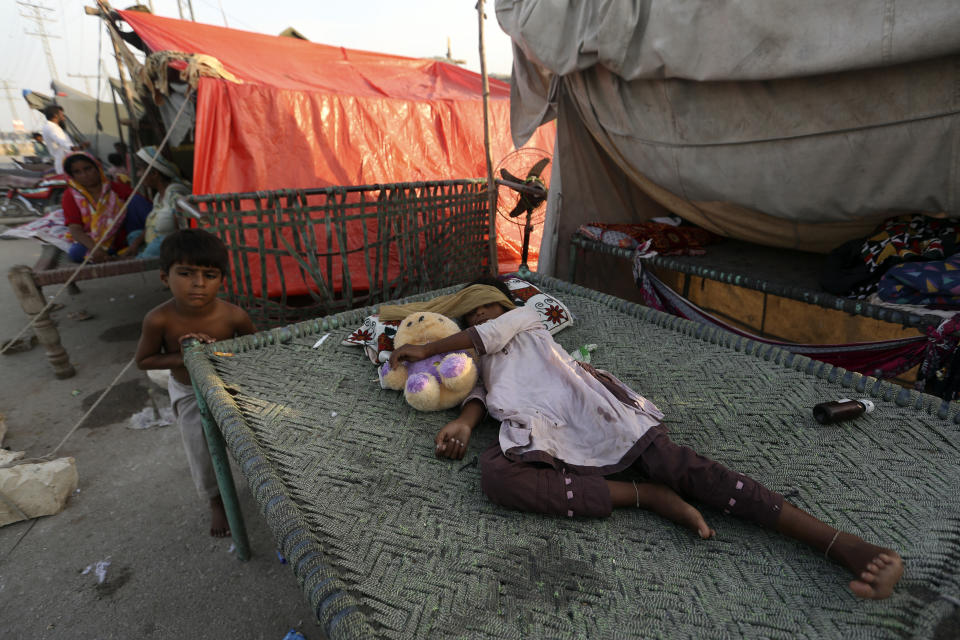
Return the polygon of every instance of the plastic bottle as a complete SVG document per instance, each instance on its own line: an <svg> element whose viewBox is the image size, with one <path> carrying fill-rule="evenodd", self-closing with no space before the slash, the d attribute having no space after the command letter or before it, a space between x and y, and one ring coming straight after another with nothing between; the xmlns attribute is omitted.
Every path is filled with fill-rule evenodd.
<svg viewBox="0 0 960 640"><path fill-rule="evenodd" d="M306 640L305 636L296 630L291 628L287 633L282 640Z"/></svg>
<svg viewBox="0 0 960 640"><path fill-rule="evenodd" d="M873 411L875 407L874 402L867 400L854 400L846 398L842 398L838 400L821 403L813 407L813 414L818 423L823 424L829 424L852 419L857 417L865 413L869 413Z"/></svg>

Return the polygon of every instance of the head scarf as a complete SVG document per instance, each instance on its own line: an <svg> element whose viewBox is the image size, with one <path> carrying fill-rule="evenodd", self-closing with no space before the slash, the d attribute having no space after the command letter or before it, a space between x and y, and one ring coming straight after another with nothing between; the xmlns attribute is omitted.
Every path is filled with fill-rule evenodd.
<svg viewBox="0 0 960 640"><path fill-rule="evenodd" d="M80 212L84 230L98 243L102 238L104 246L109 246L112 239L121 226L125 213L123 202L112 189L100 163L93 155L82 151L75 151L64 157L64 165L68 166L71 158L81 157L90 162L98 169L101 179L100 189L93 193L75 181L71 176L68 181L70 195L72 196Z"/></svg>
<svg viewBox="0 0 960 640"><path fill-rule="evenodd" d="M451 318L458 318L483 305L495 302L499 303L508 310L516 308L515 303L508 299L500 290L493 286L477 284L467 287L457 292L437 297L431 300L423 302L416 302L400 305L382 305L379 310L379 318L381 322L400 320L413 313L425 311L438 313Z"/></svg>
<svg viewBox="0 0 960 640"><path fill-rule="evenodd" d="M153 164L152 169L157 171L162 174L175 181L179 181L180 177L180 172L178 168L165 158L159 154L157 148L153 146L146 146L139 149L135 155L149 166L152 161Z"/></svg>

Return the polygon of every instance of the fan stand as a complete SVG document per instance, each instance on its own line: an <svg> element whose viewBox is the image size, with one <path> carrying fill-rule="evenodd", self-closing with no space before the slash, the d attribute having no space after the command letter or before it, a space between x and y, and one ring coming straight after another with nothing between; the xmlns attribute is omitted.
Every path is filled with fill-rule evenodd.
<svg viewBox="0 0 960 640"><path fill-rule="evenodd" d="M537 204L535 208L527 208L525 215L524 231L521 258L521 263L518 269L518 274L522 277L526 277L533 273L529 270L528 261L530 236L534 227L532 223L532 218L534 210L541 205ZM517 182L501 180L496 180L497 184L506 186L522 194L538 197L542 197L546 201L546 192L542 184L530 184L526 182L521 183Z"/></svg>
<svg viewBox="0 0 960 640"><path fill-rule="evenodd" d="M533 229L533 226L531 222L533 212L528 210L525 215L525 221L521 259L521 263L518 270L518 275L523 278L528 277L531 273L528 267L528 259L530 236Z"/></svg>

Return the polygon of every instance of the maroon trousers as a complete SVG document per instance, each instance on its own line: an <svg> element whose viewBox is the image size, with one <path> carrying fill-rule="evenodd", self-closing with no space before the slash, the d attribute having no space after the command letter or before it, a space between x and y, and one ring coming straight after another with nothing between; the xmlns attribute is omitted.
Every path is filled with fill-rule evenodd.
<svg viewBox="0 0 960 640"><path fill-rule="evenodd" d="M666 485L685 498L694 499L719 510L774 528L781 512L783 497L750 478L696 453L691 448L673 443L662 429L656 428L644 436L649 442L632 464L632 468L642 473L648 481ZM514 461L506 457L498 444L494 444L480 455L482 489L491 501L505 507L526 511L572 517L577 516L608 517L613 509L605 476L579 473L564 467L535 462Z"/></svg>

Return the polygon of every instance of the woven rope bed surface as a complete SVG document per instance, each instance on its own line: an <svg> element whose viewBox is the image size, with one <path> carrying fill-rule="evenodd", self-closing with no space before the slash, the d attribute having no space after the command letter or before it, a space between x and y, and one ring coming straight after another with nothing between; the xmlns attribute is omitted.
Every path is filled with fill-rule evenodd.
<svg viewBox="0 0 960 640"><path fill-rule="evenodd" d="M489 503L481 493L478 467L465 464L497 437L495 423L478 426L464 461L438 461L433 454L433 435L454 413L418 413L406 406L401 394L379 389L374 368L360 351L338 343L368 310L345 313L216 345L234 356L215 356L210 345L187 354L188 366L321 624L330 638L836 638L955 637L958 608L948 600L960 596L960 531L957 406L725 334L546 277L541 282L570 306L577 324L556 337L567 348L597 342L594 365L612 371L663 409L672 438L754 477L827 522L901 551L908 570L893 596L884 602L859 601L847 591L848 573L812 551L774 533L706 509L705 514L718 536L708 542L650 513L622 509L606 520L565 519L508 511ZM810 415L813 403L846 395L871 395L878 405L874 414L837 426L819 426ZM318 350L310 348L320 334L333 334Z"/></svg>

